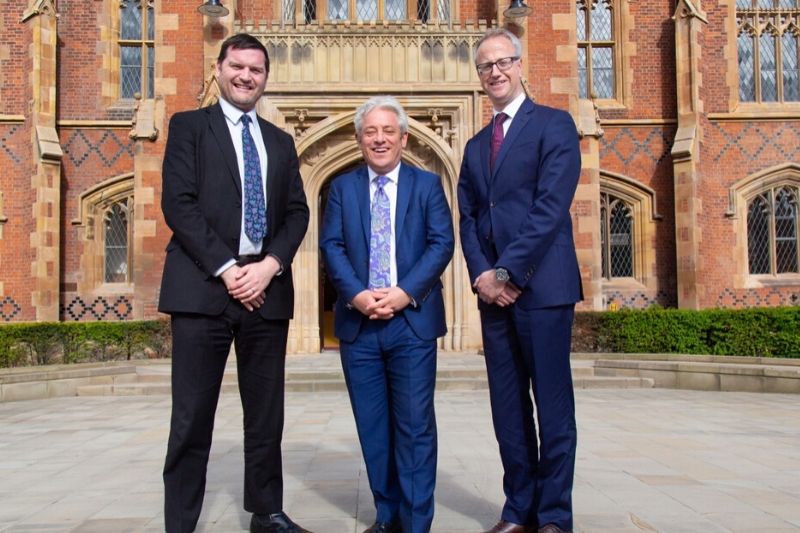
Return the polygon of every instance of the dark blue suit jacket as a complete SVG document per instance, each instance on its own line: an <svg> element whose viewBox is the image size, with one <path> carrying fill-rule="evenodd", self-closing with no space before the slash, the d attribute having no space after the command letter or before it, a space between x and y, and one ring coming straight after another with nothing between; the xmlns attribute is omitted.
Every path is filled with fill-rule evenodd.
<svg viewBox="0 0 800 533"><path fill-rule="evenodd" d="M575 249L569 210L579 179L581 164L579 141L575 125L570 115L563 111L536 104L526 99L511 122L495 164L494 173L489 170L489 158L492 129L491 122L467 143L463 160L458 187L461 241L471 281L490 268L503 267L509 271L512 281L523 290L516 304L524 308L544 308L574 303L582 299L582 286Z"/></svg>
<svg viewBox="0 0 800 533"><path fill-rule="evenodd" d="M440 277L452 257L454 246L454 237L450 210L446 200L440 178L434 174L401 163L398 184L395 227L395 244L398 279L398 286L414 299L417 307L409 306L402 312L417 337L427 340L434 339L447 333ZM355 340L366 317L349 305L355 296L368 287L370 224L370 207L368 167L363 166L336 179L331 186L320 239L320 247L329 277L338 294L335 312L335 335L344 342L351 342Z"/></svg>

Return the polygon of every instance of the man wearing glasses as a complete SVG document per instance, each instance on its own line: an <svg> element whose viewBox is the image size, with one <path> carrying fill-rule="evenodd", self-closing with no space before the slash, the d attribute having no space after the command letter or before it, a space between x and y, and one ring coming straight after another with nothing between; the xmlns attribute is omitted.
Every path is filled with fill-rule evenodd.
<svg viewBox="0 0 800 533"><path fill-rule="evenodd" d="M522 83L521 41L506 29L492 29L483 36L476 47L476 65L481 84L493 106L493 120L466 144L458 187L461 242L473 288L478 296L493 421L504 471L505 504L499 521L488 533L555 533L572 531L573 524L571 498L577 437L569 356L575 303L583 298L569 209L579 180L581 161L577 129L568 113L537 104L526 98ZM536 420L530 390L536 405Z"/></svg>

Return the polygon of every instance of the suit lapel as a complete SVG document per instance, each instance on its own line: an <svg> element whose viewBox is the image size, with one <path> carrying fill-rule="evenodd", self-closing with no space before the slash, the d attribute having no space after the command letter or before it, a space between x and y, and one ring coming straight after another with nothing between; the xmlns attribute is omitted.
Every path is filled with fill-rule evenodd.
<svg viewBox="0 0 800 533"><path fill-rule="evenodd" d="M492 125L491 121L479 134L478 144L480 153L480 161L484 179L487 186L490 182L491 177L490 162L491 127Z"/></svg>
<svg viewBox="0 0 800 533"><path fill-rule="evenodd" d="M262 138L267 155L266 176L266 205L268 221L268 232L277 221L270 219L274 210L272 208L272 200L274 196L273 192L277 186L276 175L277 164L279 156L277 152L277 144L266 126L266 122L259 115L258 121Z"/></svg>
<svg viewBox="0 0 800 533"><path fill-rule="evenodd" d="M360 212L360 217L368 250L369 246L371 233L369 177L366 164L358 169L356 178L354 181L354 193L357 200L356 203Z"/></svg>
<svg viewBox="0 0 800 533"><path fill-rule="evenodd" d="M490 182L493 181L506 156L510 151L513 145L521 132L530 119L534 109L534 105L530 100L526 98L514 117L506 134L495 162L494 168L491 175Z"/></svg>
<svg viewBox="0 0 800 533"><path fill-rule="evenodd" d="M219 104L216 104L208 108L209 118L209 126L213 134L216 139L226 165L240 197L242 196L241 185L241 178L239 174L238 163L235 150L226 121L225 117Z"/></svg>
<svg viewBox="0 0 800 533"><path fill-rule="evenodd" d="M395 243L397 243L402 231L411 196L411 192L414 185L413 178L413 171L404 164L401 163L398 181L396 204L395 223Z"/></svg>

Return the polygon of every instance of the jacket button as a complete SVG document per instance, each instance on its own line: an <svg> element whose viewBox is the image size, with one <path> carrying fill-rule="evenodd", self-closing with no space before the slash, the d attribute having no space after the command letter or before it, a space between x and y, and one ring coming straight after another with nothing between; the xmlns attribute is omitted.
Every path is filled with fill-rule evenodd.
<svg viewBox="0 0 800 533"><path fill-rule="evenodd" d="M489 204L491 208L494 208L496 206L496 202L492 201L493 202L489 202L491 203Z"/></svg>

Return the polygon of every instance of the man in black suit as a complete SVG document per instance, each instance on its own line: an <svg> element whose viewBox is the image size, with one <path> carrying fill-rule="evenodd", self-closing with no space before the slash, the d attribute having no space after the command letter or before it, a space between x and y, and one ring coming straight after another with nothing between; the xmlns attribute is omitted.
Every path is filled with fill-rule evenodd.
<svg viewBox="0 0 800 533"><path fill-rule="evenodd" d="M175 114L171 119L163 166L162 210L173 235L168 245L158 310L170 314L173 338L172 381L172 419L164 474L165 490L165 525L167 533L193 532L201 511L216 407L231 342L236 348L239 386L244 415L244 508L252 513L250 532L304 532L283 513L281 447L283 420L285 349L294 300L291 262L305 234L310 217L292 137L256 115L255 107L265 88L269 70L269 58L263 45L251 35L238 34L223 42L215 69L221 95L219 103L208 108Z"/></svg>

